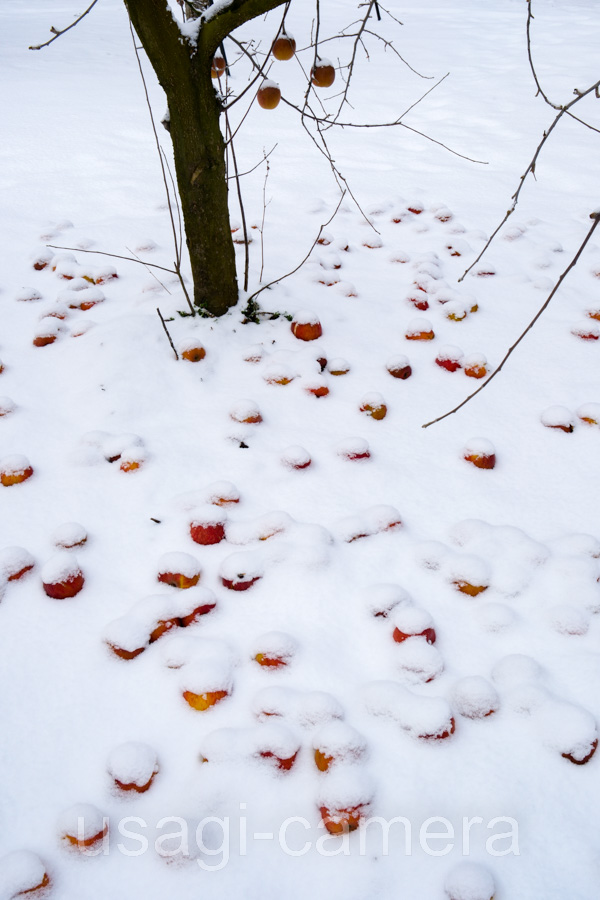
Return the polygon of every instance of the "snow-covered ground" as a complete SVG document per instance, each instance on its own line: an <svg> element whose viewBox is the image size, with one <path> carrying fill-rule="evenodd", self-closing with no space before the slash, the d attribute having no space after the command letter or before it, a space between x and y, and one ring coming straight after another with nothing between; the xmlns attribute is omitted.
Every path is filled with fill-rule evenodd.
<svg viewBox="0 0 600 900"><path fill-rule="evenodd" d="M414 69L434 79L450 76L406 117L406 123L484 165L461 158L403 128L329 130L331 152L370 222L348 196L327 229L328 239L298 273L259 297L264 309L317 315L324 334L309 343L296 339L286 318L244 325L239 309L220 320L180 318L185 301L173 276L130 263L82 252L100 249L171 267L174 254L159 167L123 4L103 0L77 28L38 54L26 49L82 11L74 4L0 4L4 115L0 209L3 225L0 352L0 472L34 471L23 483L0 487L0 637L3 788L0 887L4 898L40 884L45 873L62 900L107 896L295 898L417 898L591 900L598 895L598 756L578 766L594 748L599 710L600 529L596 481L600 426L582 420L598 416L600 343L572 333L600 315L600 241L595 236L550 306L492 384L458 413L424 430L421 425L451 409L482 382L464 374L471 355L493 370L538 309L585 236L598 201L597 134L574 121L563 123L544 151L507 226L463 283L457 281L502 217L553 112L538 98L527 63L525 2L457 0L391 8L403 27L384 17L383 30ZM296 267L339 202L330 170L286 106L271 112L253 108L236 143L240 170L251 169L271 149L264 232L264 282ZM596 80L598 32L593 0L537 0L533 49L544 89L560 104ZM371 43L355 74L352 117L357 122L391 121L432 86ZM248 221L261 226L265 166L242 180ZM362 812L360 828L347 836L328 836L320 808ZM276 62L270 74L292 100L303 97L302 71L292 62ZM176 361L155 312L158 305L179 348L199 342L207 352L201 362ZM356 18L354 3L324 0L322 33ZM287 21L301 48L309 40L312 8L294 0ZM77 248L52 271L32 268L48 244ZM93 857L68 841L85 813L85 841L109 829ZM494 469L478 469L463 457L489 442L497 460ZM268 41L279 19L277 12L244 32ZM260 232L251 243L250 290L259 286ZM51 585L82 580L84 588L72 598L57 599ZM146 69L157 120L165 100ZM452 373L434 362L444 353L465 364ZM413 370L406 380L389 374L404 356ZM208 546L192 541L191 525L217 539ZM209 691L219 702L205 710L190 706ZM578 113L600 127L594 99ZM360 408L384 403L388 414L377 420ZM434 340L408 341L406 332L430 330ZM51 332L55 342L41 348L32 341ZM188 852L178 838L156 839L187 830ZM262 422L239 422L257 409Z"/></svg>

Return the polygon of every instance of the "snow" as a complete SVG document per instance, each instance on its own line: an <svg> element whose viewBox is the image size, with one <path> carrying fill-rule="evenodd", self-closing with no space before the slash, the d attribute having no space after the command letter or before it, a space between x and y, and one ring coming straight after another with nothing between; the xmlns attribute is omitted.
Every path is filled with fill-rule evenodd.
<svg viewBox="0 0 600 900"><path fill-rule="evenodd" d="M480 676L468 676L458 681L453 688L452 697L453 705L462 716L473 719L483 718L497 711L499 707L499 696L493 685L486 679Z"/></svg>
<svg viewBox="0 0 600 900"><path fill-rule="evenodd" d="M43 583L48 584L56 584L66 581L75 577L81 573L81 569L77 560L74 555L65 551L59 551L44 564L41 570L41 578Z"/></svg>
<svg viewBox="0 0 600 900"><path fill-rule="evenodd" d="M367 747L366 739L355 729L343 721L335 720L318 729L312 737L312 746L314 750L319 750L324 756L333 757L335 761L346 763L356 762L364 758Z"/></svg>
<svg viewBox="0 0 600 900"><path fill-rule="evenodd" d="M9 414L13 412L17 408L15 402L11 398L7 397L0 397L0 416L4 416Z"/></svg>

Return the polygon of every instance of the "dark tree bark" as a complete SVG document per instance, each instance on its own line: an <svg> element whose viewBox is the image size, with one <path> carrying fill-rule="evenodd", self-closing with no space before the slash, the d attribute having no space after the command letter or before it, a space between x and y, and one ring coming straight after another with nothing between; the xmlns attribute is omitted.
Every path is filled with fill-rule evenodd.
<svg viewBox="0 0 600 900"><path fill-rule="evenodd" d="M225 161L225 145L220 126L221 105L211 78L211 64L215 51L231 31L253 18L283 4L286 0L231 0L228 6L216 13L209 8L206 21L201 22L196 48L184 39L166 0L124 0L132 23L167 97L177 181L194 286L194 304L219 317L238 302L235 252L230 229Z"/></svg>

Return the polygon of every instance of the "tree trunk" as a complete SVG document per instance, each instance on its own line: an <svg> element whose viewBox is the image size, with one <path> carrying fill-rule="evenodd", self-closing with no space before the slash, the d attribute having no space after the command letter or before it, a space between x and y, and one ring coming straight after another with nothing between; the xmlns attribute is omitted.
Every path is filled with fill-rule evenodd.
<svg viewBox="0 0 600 900"><path fill-rule="evenodd" d="M188 89L182 89L181 82L175 91L167 92L176 174L193 279L195 305L219 317L238 302L235 252L230 227L225 160L225 146L219 123L220 107L209 73L197 73Z"/></svg>
<svg viewBox="0 0 600 900"><path fill-rule="evenodd" d="M196 48L183 38L166 0L124 0L132 23L167 96L170 119L169 128L172 139L177 181L193 278L195 305L217 316L222 315L238 301L235 253L229 221L228 196L225 163L225 145L219 123L221 111L220 102L212 83L210 72L213 53L230 32L245 22L283 4L287 0L231 0L200 26Z"/></svg>

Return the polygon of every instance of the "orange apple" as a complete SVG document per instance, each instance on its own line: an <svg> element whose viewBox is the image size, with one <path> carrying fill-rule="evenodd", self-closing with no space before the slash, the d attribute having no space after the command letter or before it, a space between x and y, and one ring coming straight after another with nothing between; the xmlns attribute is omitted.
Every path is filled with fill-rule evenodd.
<svg viewBox="0 0 600 900"><path fill-rule="evenodd" d="M48 874L44 872L42 880L36 885L20 892L14 896L16 897L30 895L39 891L44 891L50 884L50 880Z"/></svg>
<svg viewBox="0 0 600 900"><path fill-rule="evenodd" d="M359 409L367 415L376 420L380 420L384 419L387 413L387 406L383 401L383 397L379 394L373 392L363 397Z"/></svg>
<svg viewBox="0 0 600 900"><path fill-rule="evenodd" d="M6 458L0 462L0 483L4 486L10 486L24 482L33 475L33 469L25 457L15 456Z"/></svg>
<svg viewBox="0 0 600 900"><path fill-rule="evenodd" d="M280 61L287 61L293 58L296 50L296 43L295 39L284 31L277 38L272 48L273 56Z"/></svg>
<svg viewBox="0 0 600 900"><path fill-rule="evenodd" d="M577 409L577 415L581 421L589 425L600 425L600 404L596 403L585 403Z"/></svg>
<svg viewBox="0 0 600 900"><path fill-rule="evenodd" d="M487 374L487 361L483 354L472 354L464 359L464 372L466 376L478 379L485 377Z"/></svg>
<svg viewBox="0 0 600 900"><path fill-rule="evenodd" d="M212 61L211 68L211 77L214 79L220 78L224 74L226 67L226 63L224 58L221 52L217 52L214 56Z"/></svg>
<svg viewBox="0 0 600 900"><path fill-rule="evenodd" d="M205 348L198 344L192 347L188 347L182 351L182 358L192 362L200 361L205 358L206 354Z"/></svg>
<svg viewBox="0 0 600 900"><path fill-rule="evenodd" d="M494 469L496 462L496 458L494 446L490 441L481 438L472 439L465 447L463 451L463 458L478 468L483 469Z"/></svg>
<svg viewBox="0 0 600 900"><path fill-rule="evenodd" d="M425 319L416 319L410 323L405 333L406 340L418 341L433 340L435 336L431 323Z"/></svg>
<svg viewBox="0 0 600 900"><path fill-rule="evenodd" d="M135 658L143 652L146 648L145 646L132 650L128 650L120 647L116 644L107 640L107 644L115 655L124 660L130 660Z"/></svg>
<svg viewBox="0 0 600 900"><path fill-rule="evenodd" d="M420 632L408 633L403 632L396 626L393 633L393 641L400 643L411 637L417 636L424 637L430 645L436 642L436 631L432 628L427 628Z"/></svg>
<svg viewBox="0 0 600 900"><path fill-rule="evenodd" d="M241 424L259 424L263 421L262 416L258 407L253 401L245 400L237 403L230 412L230 419Z"/></svg>
<svg viewBox="0 0 600 900"><path fill-rule="evenodd" d="M222 576L221 579L223 586L231 590L240 592L247 590L261 578L258 576L248 578L242 573L237 577L241 580L228 579Z"/></svg>
<svg viewBox="0 0 600 900"><path fill-rule="evenodd" d="M362 818L364 818L365 811L363 805L359 805L351 808L331 809L324 806L320 806L320 812L323 823L326 829L329 833L334 835L345 834L353 831L357 829Z"/></svg>
<svg viewBox="0 0 600 900"><path fill-rule="evenodd" d="M266 78L258 90L256 95L258 103L261 108L269 110L274 109L279 105L281 98L281 91L277 83Z"/></svg>
<svg viewBox="0 0 600 900"><path fill-rule="evenodd" d="M292 332L296 338L305 341L311 341L319 338L322 334L322 326L315 314L308 311L303 311L296 314L292 322L291 327Z"/></svg>
<svg viewBox="0 0 600 900"><path fill-rule="evenodd" d="M488 585L476 585L464 580L454 580L452 583L458 591L472 597L474 597L488 589Z"/></svg>
<svg viewBox="0 0 600 900"><path fill-rule="evenodd" d="M134 460L130 459L128 460L122 460L119 467L122 472L128 473L136 470L142 467L142 460Z"/></svg>
<svg viewBox="0 0 600 900"><path fill-rule="evenodd" d="M264 667L278 668L286 666L288 662L286 658L282 656L277 656L273 654L257 653L254 657L255 661L260 665Z"/></svg>
<svg viewBox="0 0 600 900"><path fill-rule="evenodd" d="M183 697L192 708L199 711L205 711L219 702L228 696L228 691L224 690L208 692L198 694L187 690L183 692Z"/></svg>
<svg viewBox="0 0 600 900"><path fill-rule="evenodd" d="M334 760L334 756L324 754L321 750L317 748L314 752L315 763L318 769L323 772L327 771Z"/></svg>
<svg viewBox="0 0 600 900"><path fill-rule="evenodd" d="M315 64L311 70L311 82L315 87L324 88L330 87L335 82L335 70L331 62L326 59L317 58Z"/></svg>
<svg viewBox="0 0 600 900"><path fill-rule="evenodd" d="M261 751L259 755L261 758L274 760L278 769L282 771L289 771L294 764L298 755L298 751L288 758L283 758L278 756L272 751Z"/></svg>
<svg viewBox="0 0 600 900"><path fill-rule="evenodd" d="M545 427L560 430L566 433L572 433L574 429L574 420L572 414L566 407L560 406L552 406L543 411L541 415L541 422Z"/></svg>
<svg viewBox="0 0 600 900"><path fill-rule="evenodd" d="M94 835L84 839L81 839L74 835L66 833L62 836L71 844L79 849L89 848L103 840L107 833L108 829L108 825L105 825L103 829Z"/></svg>
<svg viewBox="0 0 600 900"><path fill-rule="evenodd" d="M317 383L315 382L307 385L304 389L306 393L310 394L318 398L326 397L329 393L329 388L325 384Z"/></svg>
<svg viewBox="0 0 600 900"><path fill-rule="evenodd" d="M157 577L158 581L180 589L187 589L196 585L201 577L199 573L192 576L187 576L178 572L173 572L165 571L159 573Z"/></svg>
<svg viewBox="0 0 600 900"><path fill-rule="evenodd" d="M37 347L41 347L46 346L55 342L57 338L57 334L48 334L46 335L39 335L35 337L33 341L33 345Z"/></svg>

